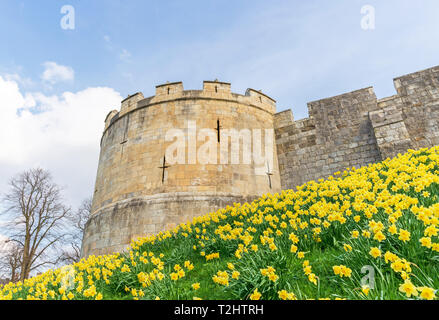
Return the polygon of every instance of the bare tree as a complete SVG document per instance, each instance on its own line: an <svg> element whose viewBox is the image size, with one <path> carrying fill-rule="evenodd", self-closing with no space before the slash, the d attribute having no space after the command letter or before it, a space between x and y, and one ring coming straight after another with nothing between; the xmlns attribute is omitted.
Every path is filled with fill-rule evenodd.
<svg viewBox="0 0 439 320"><path fill-rule="evenodd" d="M71 232L69 236L70 248L64 250L62 260L68 263L74 263L79 261L81 256L81 250L82 242L85 226L91 215L92 205L92 197L84 199L80 206L74 215L70 218L71 224Z"/></svg>
<svg viewBox="0 0 439 320"><path fill-rule="evenodd" d="M0 245L1 249L0 256L0 277L2 277L4 281L11 282L16 282L19 280L21 267L22 257L22 251L20 247L15 243L13 243L9 240L4 240Z"/></svg>
<svg viewBox="0 0 439 320"><path fill-rule="evenodd" d="M6 213L10 222L6 225L5 232L11 242L13 242L21 251L20 262L20 281L28 278L31 272L48 265L56 265L60 259L59 254L56 253L65 235L66 226L65 223L69 217L70 209L65 206L61 195L61 188L54 183L49 172L42 169L38 168L22 172L10 180L10 191L4 198L7 208Z"/></svg>

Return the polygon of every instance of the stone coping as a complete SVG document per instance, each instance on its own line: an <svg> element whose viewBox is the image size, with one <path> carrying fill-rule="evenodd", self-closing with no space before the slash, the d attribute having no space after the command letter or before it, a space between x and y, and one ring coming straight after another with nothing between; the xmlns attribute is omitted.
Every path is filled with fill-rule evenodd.
<svg viewBox="0 0 439 320"><path fill-rule="evenodd" d="M314 104L331 100L338 99L354 94L365 91L368 91L373 90L370 92L372 95L374 89L373 86L369 86L364 88L337 95L330 97L325 98L312 101L307 104Z"/></svg>
<svg viewBox="0 0 439 320"><path fill-rule="evenodd" d="M136 92L138 93L135 93L131 95L130 95L126 98L123 100L122 100L121 104L122 103L127 100L137 95L141 94L141 92Z"/></svg>
<svg viewBox="0 0 439 320"><path fill-rule="evenodd" d="M158 88L168 86L179 84L181 84L184 82L178 81L177 82L173 82L161 84L156 86L156 88Z"/></svg>

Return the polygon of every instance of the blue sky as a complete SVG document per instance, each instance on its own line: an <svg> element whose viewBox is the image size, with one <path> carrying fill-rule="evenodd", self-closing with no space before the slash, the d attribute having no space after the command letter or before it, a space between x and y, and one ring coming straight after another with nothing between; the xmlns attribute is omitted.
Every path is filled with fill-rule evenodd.
<svg viewBox="0 0 439 320"><path fill-rule="evenodd" d="M146 97L154 94L156 85L169 81L183 81L186 89L201 89L203 80L217 79L232 83L233 92L244 93L246 88L260 89L278 101L278 112L291 107L296 119L308 117L306 103L373 85L379 98L395 94L392 78L439 64L439 0L410 1L406 0L366 1L355 0L225 1L160 1L120 0L58 1L53 0L27 1L1 0L0 5L0 37L3 46L0 52L0 75L4 81L4 92L11 92L13 99L2 104L20 110L27 108L32 113L49 113L44 117L14 118L16 132L3 131L3 142L15 151L3 148L0 152L0 175L3 181L19 170L38 164L52 170L58 181L66 187L69 200L74 204L92 192L98 159L99 141L106 112L118 107L119 99L140 90ZM360 27L363 5L373 5L376 15L376 29L365 31ZM61 9L65 4L75 7L75 30L64 30L60 27ZM23 152L36 143L29 137L42 137L64 156L53 157L53 149L37 153ZM79 113L91 113L91 117L79 118L68 131L60 113L61 105L71 112L70 118ZM71 137L62 146L53 136L59 134ZM6 137L22 135L22 139L7 144ZM77 137L74 128L90 128ZM63 128L55 126L54 122L63 123ZM43 74L52 70L56 76ZM56 127L48 133L47 127ZM71 171L79 173L72 178ZM78 152L85 156L77 159Z"/></svg>
<svg viewBox="0 0 439 320"><path fill-rule="evenodd" d="M307 116L306 103L318 99L374 84L378 96L393 95L392 78L403 74L439 64L439 18L439 2L434 0L412 1L354 1L185 1L62 1L3 1L0 5L0 35L6 48L0 51L0 71L15 72L18 67L24 75L33 79L40 75L43 61L51 61L70 66L75 70L76 76L73 84L57 86L58 90L78 90L92 86L109 86L125 95L137 91L151 96L154 92L154 86L163 82L182 80L188 89L199 89L203 80L218 78L232 83L234 91L242 92L248 87L260 89L277 99L279 111L291 106L298 119ZM376 30L366 32L360 28L361 6L371 3L376 9ZM60 8L66 4L74 5L76 16L76 30L62 30L59 25L61 17ZM124 49L131 55L125 59L120 59Z"/></svg>

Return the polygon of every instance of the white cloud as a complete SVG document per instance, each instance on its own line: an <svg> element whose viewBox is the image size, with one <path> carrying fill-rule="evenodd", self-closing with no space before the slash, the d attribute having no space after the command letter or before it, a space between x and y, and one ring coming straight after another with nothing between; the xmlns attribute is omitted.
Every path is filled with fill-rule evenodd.
<svg viewBox="0 0 439 320"><path fill-rule="evenodd" d="M123 49L121 54L120 55L120 59L124 61L129 61L131 57L131 53L128 50L124 49Z"/></svg>
<svg viewBox="0 0 439 320"><path fill-rule="evenodd" d="M8 73L3 75L6 80L14 81L20 84L21 86L26 87L30 87L34 85L34 82L29 78L24 78L17 73Z"/></svg>
<svg viewBox="0 0 439 320"><path fill-rule="evenodd" d="M41 77L44 81L48 82L51 84L55 84L59 82L72 81L74 80L74 71L71 67L60 65L55 62L48 61L42 65L46 68L41 76Z"/></svg>
<svg viewBox="0 0 439 320"><path fill-rule="evenodd" d="M0 193L5 193L8 179L22 170L40 166L51 171L56 182L65 187L68 200L77 204L84 198L91 195L95 178L99 152L99 143L103 129L105 116L112 110L119 107L122 98L119 93L110 88L102 87L89 88L75 93L66 92L61 95L47 96L41 93L22 93L16 81L3 79L0 75L0 113L2 117L2 124L0 128Z"/></svg>

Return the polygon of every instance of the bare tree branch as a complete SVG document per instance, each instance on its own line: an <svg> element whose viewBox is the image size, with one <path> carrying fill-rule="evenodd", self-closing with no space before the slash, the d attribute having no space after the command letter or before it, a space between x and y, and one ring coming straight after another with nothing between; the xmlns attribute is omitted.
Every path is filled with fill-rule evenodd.
<svg viewBox="0 0 439 320"><path fill-rule="evenodd" d="M63 204L63 200L61 196L61 188L53 182L49 172L39 168L25 171L14 177L10 181L10 191L4 198L5 202L8 206L6 213L10 219L9 223L5 229L8 237L16 246L20 253L20 269L19 280L23 280L29 277L31 271L37 270L40 267L50 264L57 264L60 260L60 256L57 252L59 246L67 235L61 229L70 218L70 209Z"/></svg>
<svg viewBox="0 0 439 320"><path fill-rule="evenodd" d="M22 252L20 248L17 244L9 240L7 240L0 243L1 250L0 255L0 280L2 277L4 281L13 282L17 282L19 278L20 273Z"/></svg>
<svg viewBox="0 0 439 320"><path fill-rule="evenodd" d="M70 221L72 225L72 231L69 235L69 239L71 248L69 249L65 249L63 253L63 260L67 263L74 263L79 261L81 256L81 248L84 230L85 230L85 226L91 215L92 202L92 198L90 197L84 200L76 212L71 218Z"/></svg>

